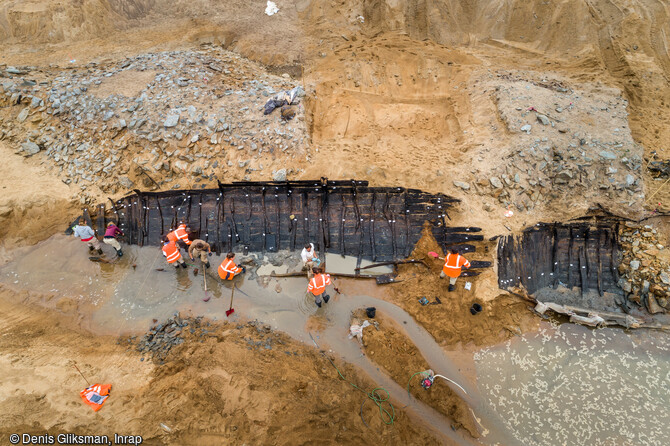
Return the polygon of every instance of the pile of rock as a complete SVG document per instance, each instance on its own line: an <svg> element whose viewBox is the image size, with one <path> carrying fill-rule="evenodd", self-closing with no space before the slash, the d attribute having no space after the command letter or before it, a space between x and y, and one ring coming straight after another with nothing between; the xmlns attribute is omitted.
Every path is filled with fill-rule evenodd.
<svg viewBox="0 0 670 446"><path fill-rule="evenodd" d="M134 183L147 177L136 170L141 169L163 185L185 176L196 181L211 180L216 173L241 178L255 170L264 170L265 176L286 176L286 170L281 170L287 159L305 155L308 150L308 133L304 118L304 108L299 104L295 119L287 122L278 113L263 115L263 104L278 92L288 90L299 85L287 75L277 76L270 74L261 66L220 48L210 48L200 51L181 51L146 54L117 62L91 63L84 66L61 68L10 67L0 70L0 140L7 140L24 156L47 157L66 184L76 183L84 190L94 184L107 194L137 187Z"/></svg>
<svg viewBox="0 0 670 446"><path fill-rule="evenodd" d="M495 198L505 207L510 206L521 212L551 206L561 209L572 206L586 209L592 203L607 201L615 206L634 212L640 209L643 195L641 173L643 149L633 139L628 124L627 102L619 90L586 84L567 86L536 82L520 74L516 77L498 75L497 79L487 81L486 87L492 89L499 118L506 129L495 128L500 138L473 160L473 182L464 182L462 177L453 185L464 190Z"/></svg>
<svg viewBox="0 0 670 446"><path fill-rule="evenodd" d="M660 313L670 309L670 250L661 244L658 239L658 231L652 226L626 222L620 233L620 239L623 256L619 265L620 280L619 285L627 294L628 299L640 305L644 305L651 314Z"/></svg>
<svg viewBox="0 0 670 446"><path fill-rule="evenodd" d="M195 333L196 330L200 331L200 335L203 335L201 324L202 317L194 318L181 318L178 311L173 316L162 323L157 324L149 330L137 344L136 350L151 357L155 362L159 361L162 363L172 348L183 343L183 332L190 326L191 333Z"/></svg>

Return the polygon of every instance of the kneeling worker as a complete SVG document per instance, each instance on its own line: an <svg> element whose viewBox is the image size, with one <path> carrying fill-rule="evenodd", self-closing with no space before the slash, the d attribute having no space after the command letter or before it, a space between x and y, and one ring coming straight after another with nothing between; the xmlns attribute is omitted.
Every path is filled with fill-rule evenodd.
<svg viewBox="0 0 670 446"><path fill-rule="evenodd" d="M315 302L319 309L322 305L321 303L322 299L327 304L331 296L325 294L326 286L332 284L330 277L330 275L323 273L323 270L319 268L314 268L313 271L314 277L309 281L308 290L310 292L315 296Z"/></svg>
<svg viewBox="0 0 670 446"><path fill-rule="evenodd" d="M303 269L307 268L308 275L308 279L311 279L313 275L313 267L320 267L321 260L317 257L313 243L307 243L304 247L301 253L301 259L303 263Z"/></svg>
<svg viewBox="0 0 670 446"><path fill-rule="evenodd" d="M182 257L180 251L179 247L174 242L170 241L166 238L163 239L164 244L162 248L163 253L166 257L166 259L169 264L173 264L178 269L180 265L184 268L188 268Z"/></svg>
<svg viewBox="0 0 670 446"><path fill-rule="evenodd" d="M199 257L201 261L205 268L209 268L210 264L208 259L208 255L211 255L211 249L210 245L206 242L199 239L195 239L191 244L188 249L188 253L191 260L193 260L194 256Z"/></svg>
<svg viewBox="0 0 670 446"><path fill-rule="evenodd" d="M220 265L218 269L218 274L222 280L231 280L237 275L241 273L246 273L246 267L239 267L234 261L235 253L229 252L226 257Z"/></svg>
<svg viewBox="0 0 670 446"><path fill-rule="evenodd" d="M460 255L456 249L451 248L444 259L445 261L442 272L440 274L440 278L450 277L448 291L454 291L457 278L460 276L462 267L470 268L470 262L464 257Z"/></svg>

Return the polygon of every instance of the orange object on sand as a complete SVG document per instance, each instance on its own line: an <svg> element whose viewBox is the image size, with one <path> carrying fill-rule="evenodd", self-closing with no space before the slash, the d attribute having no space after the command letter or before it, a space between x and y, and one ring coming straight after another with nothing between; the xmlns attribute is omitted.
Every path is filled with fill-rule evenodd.
<svg viewBox="0 0 670 446"><path fill-rule="evenodd" d="M99 385L101 384L95 384L79 392L84 402L90 406L96 412L102 408L102 406L108 397L111 390L112 384Z"/></svg>

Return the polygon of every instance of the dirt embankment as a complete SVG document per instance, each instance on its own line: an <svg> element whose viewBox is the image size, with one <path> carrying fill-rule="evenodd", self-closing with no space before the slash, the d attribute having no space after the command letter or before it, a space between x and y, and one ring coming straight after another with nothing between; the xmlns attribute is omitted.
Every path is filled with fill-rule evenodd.
<svg viewBox="0 0 670 446"><path fill-rule="evenodd" d="M26 309L15 303L25 298L3 291L0 297L0 309L4 316L0 346L0 372L4 378L0 386L0 439L14 432L73 432L79 434L112 434L140 435L156 444L174 444L213 445L222 443L299 444L317 438L328 444L360 444L378 442L386 444L442 444L396 406L396 420L393 426L383 426L377 407L370 401L363 406L363 415L370 428L365 426L359 415L360 405L367 397L340 379L330 363L318 352L257 324L212 324L184 334L185 342L172 350L163 366L157 367L148 361L140 361L140 354L126 344L109 337L94 337L80 331L56 313L37 308ZM111 396L101 411L95 413L80 400L79 393L87 384L72 366L74 361L90 381L113 384ZM352 367L335 361L344 376L365 390L375 386Z"/></svg>
<svg viewBox="0 0 670 446"><path fill-rule="evenodd" d="M429 369L429 365L416 346L405 336L394 321L379 314L375 319L379 326L364 328L363 341L364 351L370 359L378 365L402 387L407 388L408 380L413 373ZM414 377L409 387L412 395L427 404L454 421L452 425L455 429L464 428L474 437L479 437L479 433L467 404L449 387L445 385L437 385L427 391L420 387L418 377ZM360 324L366 317L364 310L359 310L353 315L356 321L351 323Z"/></svg>
<svg viewBox="0 0 670 446"><path fill-rule="evenodd" d="M479 276L471 277L460 277L453 292L448 291L448 279L438 278L444 261L430 257L427 253L433 251L442 256L442 251L430 233L426 230L410 257L426 261L431 268L415 265L401 265L398 280L403 282L391 286L388 299L405 310L434 337L439 344L446 347L454 347L459 344L481 346L501 342L514 335L536 328L538 321L528 310L526 302L516 297L506 294L500 294L497 285L492 285L495 280L495 273L490 268L483 270ZM493 254L484 251L464 255L470 260L492 260ZM483 311L475 315L471 315L470 308L475 303L482 305ZM422 296L432 303L441 302L436 304L420 305L419 300ZM466 282L471 282L471 290L464 289Z"/></svg>

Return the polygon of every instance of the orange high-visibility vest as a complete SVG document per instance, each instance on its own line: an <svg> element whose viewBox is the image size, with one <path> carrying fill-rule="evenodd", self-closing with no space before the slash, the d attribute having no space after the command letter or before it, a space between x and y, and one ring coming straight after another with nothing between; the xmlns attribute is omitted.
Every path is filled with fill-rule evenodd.
<svg viewBox="0 0 670 446"><path fill-rule="evenodd" d="M167 237L169 241L176 243L179 239L188 245L192 243L188 238L188 234L186 231L186 224L182 224L174 231L168 233Z"/></svg>
<svg viewBox="0 0 670 446"><path fill-rule="evenodd" d="M318 274L313 277L310 281L308 287L308 291L312 292L316 296L321 294L325 292L326 286L331 284L330 275L326 274Z"/></svg>
<svg viewBox="0 0 670 446"><path fill-rule="evenodd" d="M470 264L468 260L458 254L454 254L448 253L445 258L445 263L443 267L443 271L448 277L456 278L460 276L462 267L470 268Z"/></svg>
<svg viewBox="0 0 670 446"><path fill-rule="evenodd" d="M108 384L106 385L95 384L95 385L89 387L80 392L80 395L85 403L90 406L93 410L97 412L102 406L108 397L112 386Z"/></svg>
<svg viewBox="0 0 670 446"><path fill-rule="evenodd" d="M242 271L242 269L236 265L232 259L227 259L226 257L220 265L218 269L218 274L222 280L232 280L234 276Z"/></svg>
<svg viewBox="0 0 670 446"><path fill-rule="evenodd" d="M180 250L173 241L169 243L164 245L162 249L164 255L166 256L168 263L172 264L173 263L181 258Z"/></svg>

